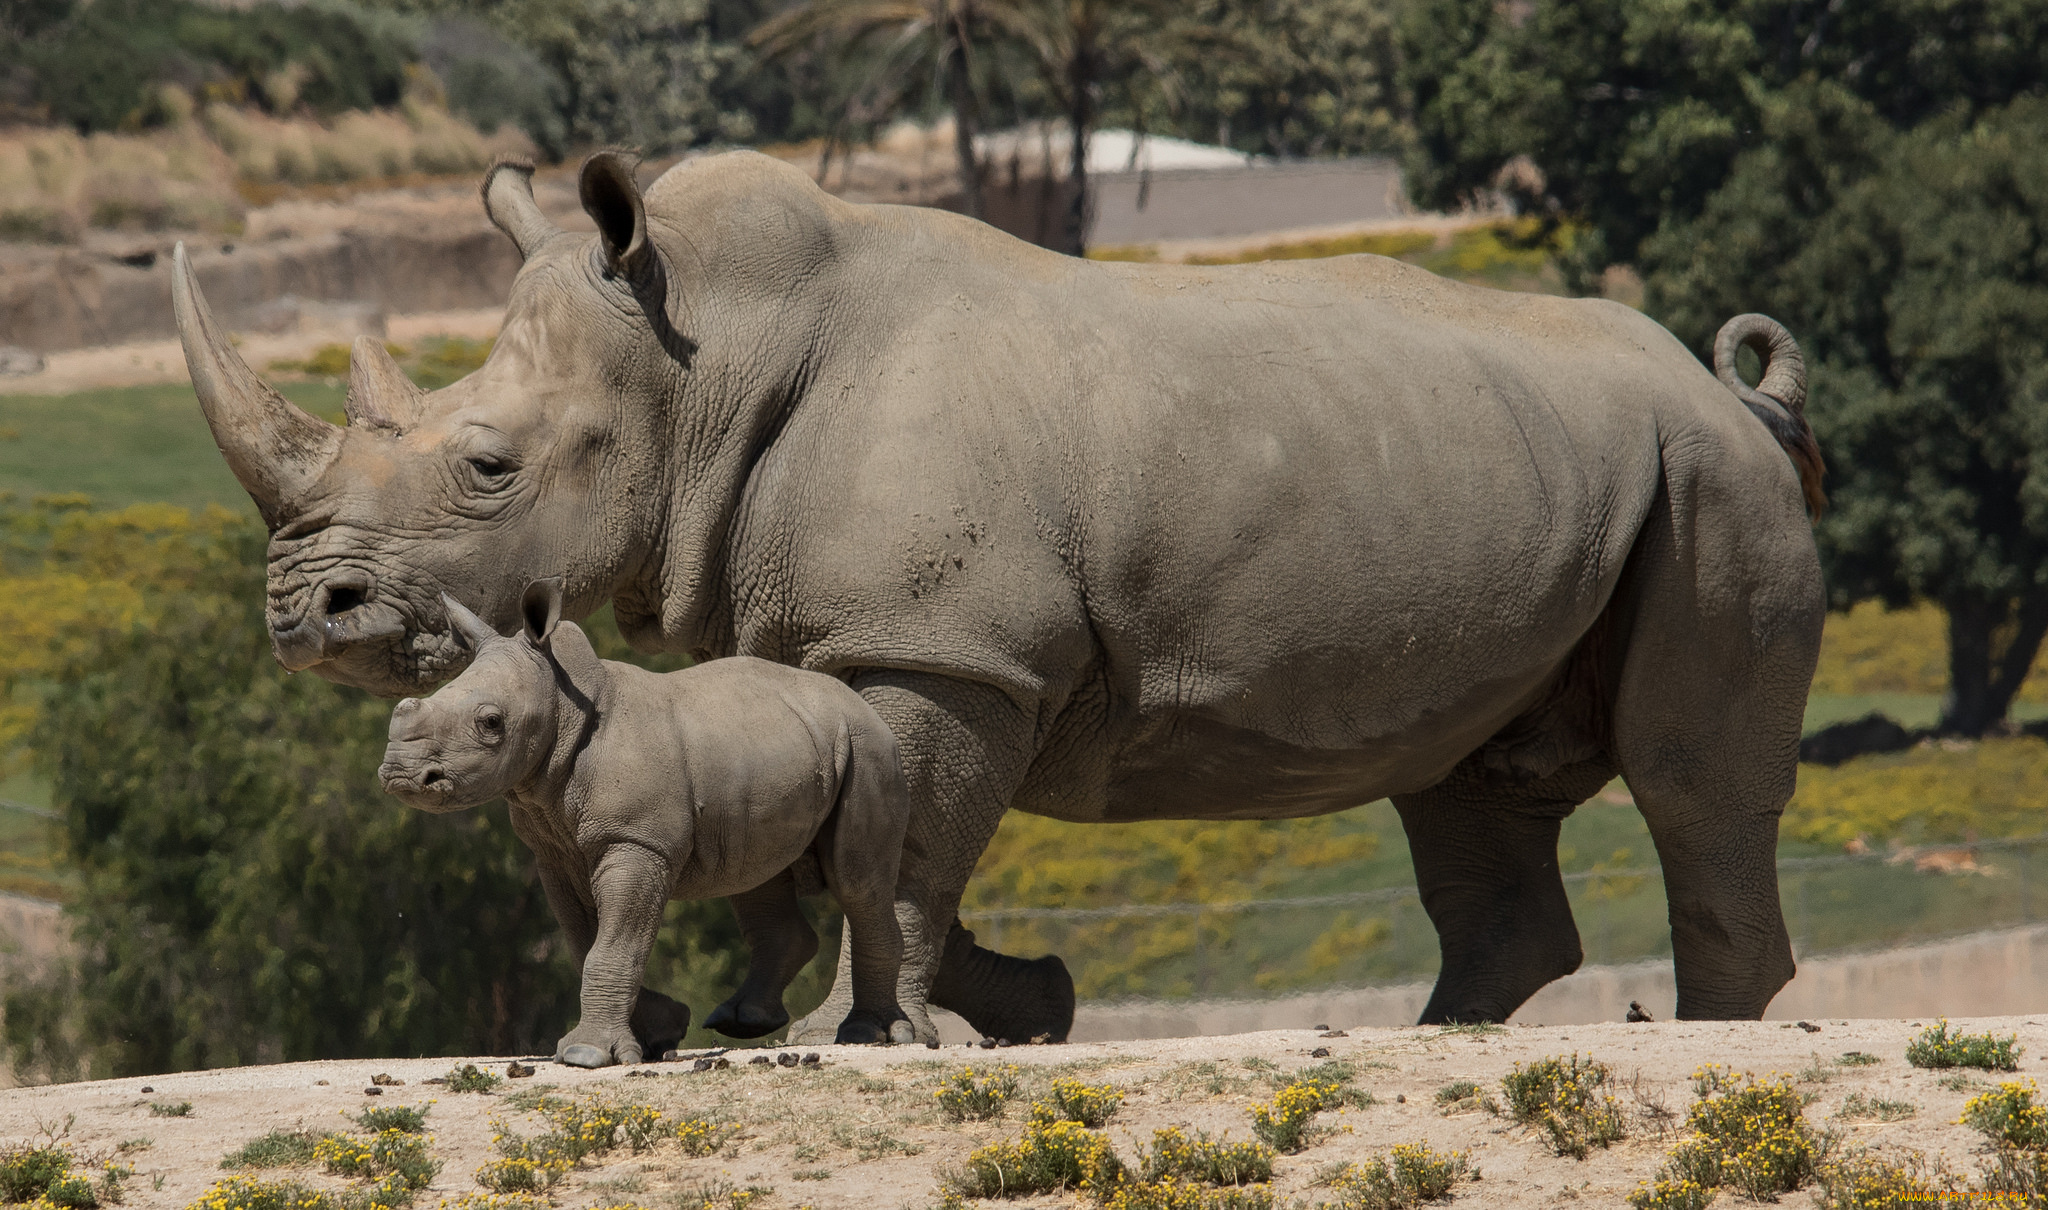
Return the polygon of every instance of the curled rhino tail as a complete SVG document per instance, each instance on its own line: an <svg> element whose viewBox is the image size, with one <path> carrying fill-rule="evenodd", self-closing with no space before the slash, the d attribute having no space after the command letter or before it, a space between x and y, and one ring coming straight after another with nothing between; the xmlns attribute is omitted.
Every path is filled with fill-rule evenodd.
<svg viewBox="0 0 2048 1210"><path fill-rule="evenodd" d="M1718 378L1764 423L1784 449L1798 473L1808 513L1817 520L1825 510L1827 501L1823 486L1825 467L1817 442L1803 412L1806 398L1806 369L1802 353L1790 332L1780 322L1759 313L1746 313L1726 321L1715 338L1714 369ZM1760 357L1763 368L1759 384L1752 389L1736 372L1736 351L1746 344Z"/></svg>

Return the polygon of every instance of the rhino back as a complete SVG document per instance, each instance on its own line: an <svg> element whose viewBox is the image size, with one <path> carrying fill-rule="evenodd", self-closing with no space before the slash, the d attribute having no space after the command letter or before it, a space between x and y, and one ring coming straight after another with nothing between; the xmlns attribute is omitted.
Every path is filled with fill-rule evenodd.
<svg viewBox="0 0 2048 1210"><path fill-rule="evenodd" d="M937 670L996 683L1058 721L1024 806L1069 818L1312 813L1431 783L1536 697L1602 611L1659 485L1671 443L1707 442L1765 493L1797 493L1790 466L1762 427L1663 329L1619 305L1482 291L1377 257L1225 268L1095 265L995 243L959 219L864 218L903 231L871 270L873 300L755 469L736 525L731 593L738 649L827 671L885 667Z"/></svg>

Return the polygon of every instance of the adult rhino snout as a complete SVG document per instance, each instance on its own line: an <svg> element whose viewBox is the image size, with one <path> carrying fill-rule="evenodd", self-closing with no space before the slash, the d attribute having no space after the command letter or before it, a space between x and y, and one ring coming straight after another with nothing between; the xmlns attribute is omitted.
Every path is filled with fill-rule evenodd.
<svg viewBox="0 0 2048 1210"><path fill-rule="evenodd" d="M375 582L367 573L349 570L336 573L314 586L302 611L288 615L273 611L270 622L274 653L279 663L290 671L300 671L334 658L349 646L359 643L402 636L405 632L404 618L393 606L374 599Z"/></svg>

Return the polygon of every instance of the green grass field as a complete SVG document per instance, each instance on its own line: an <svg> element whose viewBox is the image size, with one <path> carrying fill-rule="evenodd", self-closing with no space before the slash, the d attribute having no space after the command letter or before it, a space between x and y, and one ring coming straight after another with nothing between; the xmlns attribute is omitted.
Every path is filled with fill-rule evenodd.
<svg viewBox="0 0 2048 1210"><path fill-rule="evenodd" d="M0 395L0 490L25 501L41 495L82 493L102 508L145 502L167 502L196 510L210 503L253 513L253 507L228 470L206 426L191 387L181 384L104 389L63 396ZM286 385L283 392L301 407L338 417L343 389L318 382Z"/></svg>

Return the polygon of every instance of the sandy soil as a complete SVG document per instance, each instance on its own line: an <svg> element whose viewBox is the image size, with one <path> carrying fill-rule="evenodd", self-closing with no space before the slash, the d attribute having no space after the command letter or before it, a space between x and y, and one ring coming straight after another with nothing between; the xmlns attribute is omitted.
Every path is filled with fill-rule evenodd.
<svg viewBox="0 0 2048 1210"><path fill-rule="evenodd" d="M0 1139L25 1138L70 1121L69 1141L81 1152L112 1151L124 1142L139 1176L129 1184L131 1207L184 1207L220 1176L221 1156L272 1129L343 1129L363 1106L429 1102L433 1152L445 1165L420 1205L474 1190L473 1171L490 1159L494 1116L529 1135L542 1130L520 1093L603 1094L648 1103L671 1115L706 1116L738 1126L738 1136L712 1157L687 1159L671 1141L637 1157L618 1151L571 1174L557 1190L558 1205L672 1204L679 1191L725 1183L772 1188L760 1207L924 1206L936 1201L939 1175L981 1144L1019 1134L1024 1100L1061 1074L1120 1085L1129 1098L1108 1133L1128 1161L1160 1126L1183 1126L1248 1139L1247 1111L1321 1046L1354 1065L1373 1105L1321 1115L1330 1132L1307 1152L1278 1160L1273 1192L1315 1203L1317 1172L1413 1140L1468 1151L1482 1179L1460 1187L1459 1201L1490 1206L1614 1205L1658 1167L1691 1100L1690 1074L1709 1061L1760 1074L1787 1073L1812 1095L1808 1121L1840 1131L1851 1144L1913 1148L1967 1177L1981 1160L1980 1136L1955 1122L1964 1101L1988 1083L1981 1072L1962 1076L1912 1069L1902 1057L1922 1021L1816 1021L1817 1033L1786 1023L1670 1023L1508 1028L1482 1034L1422 1027L1355 1029L1339 1039L1296 1030L1223 1037L1006 1049L822 1048L820 1068L739 1065L702 1073L681 1062L587 1073L541 1063L536 1077L506 1083L494 1095L456 1094L422 1082L449 1070L448 1059L309 1063L0 1091ZM1631 1125L1628 1139L1583 1161L1555 1156L1533 1132L1481 1111L1445 1116L1433 1103L1437 1089L1463 1079L1491 1088L1517 1063L1568 1053L1590 1054L1614 1069ZM932 1088L963 1064L1016 1063L1024 1090L999 1121L954 1125L933 1110ZM2030 1075L2048 1053L2048 1024L2014 1016L1951 1023L1972 1031L2017 1032L2026 1049L2021 1074ZM1915 1116L1890 1124L1838 1121L1844 1098L1857 1094L1911 1103ZM406 1081L373 1100L364 1091L379 1072ZM1833 1060L1848 1050L1879 1056L1876 1065L1844 1067ZM189 1116L152 1116L152 1105L191 1102ZM307 1167L287 1174L318 1185L339 1183ZM1038 1199L1033 1205L1081 1204L1068 1197Z"/></svg>

